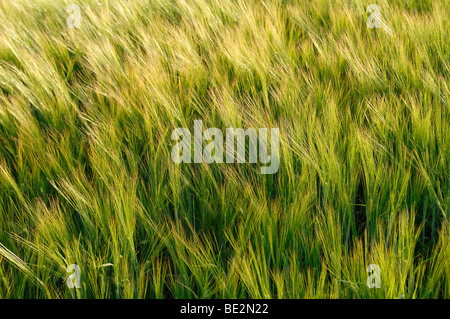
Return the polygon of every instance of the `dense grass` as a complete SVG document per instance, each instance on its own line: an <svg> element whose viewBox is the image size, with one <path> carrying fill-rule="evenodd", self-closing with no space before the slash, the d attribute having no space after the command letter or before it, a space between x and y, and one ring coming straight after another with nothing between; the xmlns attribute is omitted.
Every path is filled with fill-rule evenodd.
<svg viewBox="0 0 450 319"><path fill-rule="evenodd" d="M68 1L32 0L0 0L0 298L371 298L450 298L450 159L449 58L450 3L443 0L375 1L381 8L383 28L368 29L366 7L374 1L228 0L75 1L82 8L81 29L69 29L66 24ZM278 127L280 131L280 169L275 175L261 175L256 164L173 164L170 153L175 142L169 138L174 127L192 127L194 119L201 119L206 127ZM82 272L82 287L76 293L65 285L67 265L78 264ZM381 288L368 289L366 267L373 262L381 267Z"/></svg>

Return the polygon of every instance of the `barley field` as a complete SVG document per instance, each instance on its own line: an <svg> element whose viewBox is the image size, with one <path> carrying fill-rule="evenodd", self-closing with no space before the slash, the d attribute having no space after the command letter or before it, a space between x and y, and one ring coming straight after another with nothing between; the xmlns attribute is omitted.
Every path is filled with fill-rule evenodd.
<svg viewBox="0 0 450 319"><path fill-rule="evenodd" d="M450 298L450 107L450 3L444 0L314 0L116 0L102 1L0 0L0 299L31 298L357 298ZM256 163L174 163L170 155L176 142L170 136L177 127L193 130L194 120L201 120L204 128L279 128L279 168L275 174L262 174ZM371 15L366 8L375 2L381 8L377 26L369 27ZM75 4L80 8L79 25L70 25L73 12L67 8ZM67 281L76 266L79 283ZM368 285L376 272L378 287Z"/></svg>

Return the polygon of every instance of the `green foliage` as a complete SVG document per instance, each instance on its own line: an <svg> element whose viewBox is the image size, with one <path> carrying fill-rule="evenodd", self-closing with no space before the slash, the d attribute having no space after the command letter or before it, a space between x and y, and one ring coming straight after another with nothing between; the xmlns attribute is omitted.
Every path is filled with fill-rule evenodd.
<svg viewBox="0 0 450 319"><path fill-rule="evenodd" d="M0 0L0 298L399 298L450 298L450 145L449 26L450 4L446 1L379 1L384 27L370 30L366 25L368 1L334 0L309 1L297 0L198 0L188 1L166 0L76 1L81 8L81 28L69 29L66 24L68 1L33 0L19 1ZM280 170L275 175L262 175L254 164L176 164L171 161L171 131L177 127L192 127L194 119L201 119L206 127L280 127ZM65 283L67 265L80 265L82 289L70 290ZM369 289L366 285L368 264L378 264L381 269L381 289Z"/></svg>

